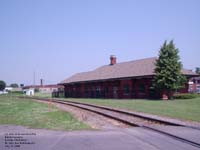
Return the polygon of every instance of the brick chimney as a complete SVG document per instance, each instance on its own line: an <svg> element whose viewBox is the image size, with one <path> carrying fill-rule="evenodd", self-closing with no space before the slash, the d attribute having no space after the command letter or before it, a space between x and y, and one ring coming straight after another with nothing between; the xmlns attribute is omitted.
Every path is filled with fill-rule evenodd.
<svg viewBox="0 0 200 150"><path fill-rule="evenodd" d="M116 56L115 55L111 55L110 58L110 65L112 65L116 64Z"/></svg>

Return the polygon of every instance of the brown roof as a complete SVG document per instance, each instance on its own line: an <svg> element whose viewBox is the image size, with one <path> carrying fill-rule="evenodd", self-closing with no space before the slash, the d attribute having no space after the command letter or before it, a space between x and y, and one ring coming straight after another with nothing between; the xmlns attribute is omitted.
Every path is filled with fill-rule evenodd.
<svg viewBox="0 0 200 150"><path fill-rule="evenodd" d="M154 75L154 72L156 57L152 57L154 58L149 58L137 60L126 62L119 63L112 65L105 65L96 69L93 71L78 73L62 81L61 82L60 84L70 83L81 82L89 81L104 80L113 79L130 77L134 77L149 76ZM196 75L195 73L190 70L188 70L182 69L182 73L185 75Z"/></svg>
<svg viewBox="0 0 200 150"><path fill-rule="evenodd" d="M63 86L62 85L52 84L50 85L34 85L24 86L23 89L36 88L63 88Z"/></svg>

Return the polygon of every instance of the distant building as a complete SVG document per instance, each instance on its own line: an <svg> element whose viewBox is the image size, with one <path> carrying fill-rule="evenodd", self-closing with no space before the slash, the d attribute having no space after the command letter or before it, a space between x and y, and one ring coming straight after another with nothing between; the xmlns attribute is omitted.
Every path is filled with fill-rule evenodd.
<svg viewBox="0 0 200 150"><path fill-rule="evenodd" d="M7 94L7 93L12 91L14 89L11 87L4 87L6 88L2 91L0 91L0 94Z"/></svg>
<svg viewBox="0 0 200 150"><path fill-rule="evenodd" d="M188 83L189 85L189 90L187 90L191 93L200 93L200 77L193 77L195 78L191 78Z"/></svg>
<svg viewBox="0 0 200 150"><path fill-rule="evenodd" d="M30 88L28 89L24 89L23 92L25 95L30 96L34 96L34 88Z"/></svg>
<svg viewBox="0 0 200 150"><path fill-rule="evenodd" d="M5 87L4 91L7 92L9 92L13 90L13 87Z"/></svg>
<svg viewBox="0 0 200 150"><path fill-rule="evenodd" d="M50 93L51 94L53 92L58 91L59 88L65 88L61 85L32 85L28 86L24 86L23 89L34 89L34 90L39 92L42 93Z"/></svg>
<svg viewBox="0 0 200 150"><path fill-rule="evenodd" d="M22 90L22 88L20 87L12 88L14 87L5 87L4 91L7 92L21 92Z"/></svg>
<svg viewBox="0 0 200 150"><path fill-rule="evenodd" d="M156 57L137 60L127 62L117 63L115 56L110 56L110 64L100 67L92 71L80 73L78 73L66 79L59 84L64 86L65 97L89 98L149 98L155 96L152 91L152 80L155 74L154 71L155 67ZM182 69L182 74L186 77L188 81L193 77L199 76L190 70ZM177 92L187 93L188 91L189 84L185 82L185 86ZM157 96L162 97L165 95L161 92L156 92Z"/></svg>

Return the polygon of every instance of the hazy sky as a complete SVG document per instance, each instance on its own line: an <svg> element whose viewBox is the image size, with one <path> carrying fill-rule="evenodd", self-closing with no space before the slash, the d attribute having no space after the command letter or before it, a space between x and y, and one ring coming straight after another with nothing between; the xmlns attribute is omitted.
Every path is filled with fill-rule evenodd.
<svg viewBox="0 0 200 150"><path fill-rule="evenodd" d="M109 57L112 53L117 56L117 62L121 62L149 57L157 56L159 49L165 40L169 40L173 39L176 46L180 51L181 60L185 68L189 69L193 69L200 66L200 0L0 0L0 67L0 80L5 80L7 84L16 83L33 84L33 74L35 70L37 83L39 83L39 79L43 77L45 84L53 83L57 83L77 72L88 71L109 63Z"/></svg>

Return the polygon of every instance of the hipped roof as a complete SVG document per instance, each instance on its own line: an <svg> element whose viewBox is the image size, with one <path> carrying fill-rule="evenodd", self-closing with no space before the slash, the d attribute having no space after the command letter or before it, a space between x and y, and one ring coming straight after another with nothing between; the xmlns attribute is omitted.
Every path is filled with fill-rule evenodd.
<svg viewBox="0 0 200 150"><path fill-rule="evenodd" d="M105 65L96 69L93 71L78 73L60 82L62 83L59 84L64 84L80 82L86 82L93 81L106 80L123 78L136 77L152 76L155 75L154 71L155 67L156 57L151 57L153 58L149 58L137 60L126 62L119 63L112 65ZM190 70L182 69L182 74L188 76L195 76L198 75Z"/></svg>

